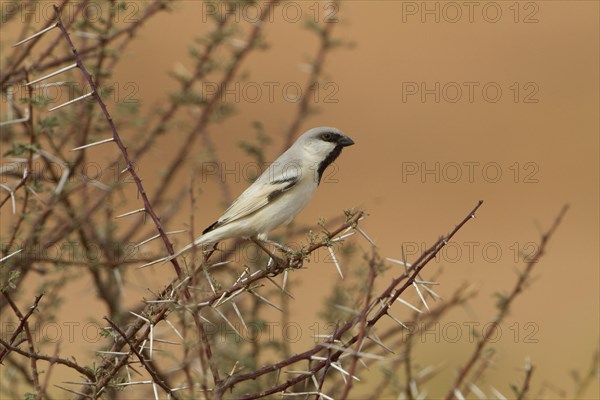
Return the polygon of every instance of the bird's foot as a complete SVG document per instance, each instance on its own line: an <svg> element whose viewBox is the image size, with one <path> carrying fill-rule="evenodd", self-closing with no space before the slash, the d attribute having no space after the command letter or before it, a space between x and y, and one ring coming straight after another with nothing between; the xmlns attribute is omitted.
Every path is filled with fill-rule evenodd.
<svg viewBox="0 0 600 400"><path fill-rule="evenodd" d="M299 269L303 266L304 258L302 254L291 248L276 242L264 239L260 240L256 238L251 238L252 241L264 251L270 258L267 264L266 271L274 275L278 274L289 268ZM285 254L285 259L277 256L266 247L266 243L272 245Z"/></svg>
<svg viewBox="0 0 600 400"><path fill-rule="evenodd" d="M270 258L268 262L267 261L266 271L274 276L275 276L281 273L286 269L288 268L288 262L285 260L281 258L274 256L270 256Z"/></svg>
<svg viewBox="0 0 600 400"><path fill-rule="evenodd" d="M274 241L266 239L261 239L262 242L273 246L277 249L283 253L287 255L295 253L295 250L289 247Z"/></svg>

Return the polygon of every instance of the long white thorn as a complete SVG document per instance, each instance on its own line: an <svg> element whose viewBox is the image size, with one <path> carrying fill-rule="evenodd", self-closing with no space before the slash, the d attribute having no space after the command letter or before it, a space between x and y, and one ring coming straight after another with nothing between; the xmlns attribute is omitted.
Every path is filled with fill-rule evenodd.
<svg viewBox="0 0 600 400"><path fill-rule="evenodd" d="M150 324L150 320L132 311L128 311L131 312L129 313L141 319L149 324Z"/></svg>
<svg viewBox="0 0 600 400"><path fill-rule="evenodd" d="M109 138L100 141L88 144L71 149L70 151L76 151L91 147L107 143L114 141L114 138Z"/></svg>
<svg viewBox="0 0 600 400"><path fill-rule="evenodd" d="M491 390L494 395L500 400L507 400L507 399L502 393L498 391L495 387L491 386Z"/></svg>
<svg viewBox="0 0 600 400"><path fill-rule="evenodd" d="M399 297L396 300L401 303L405 305L410 308L419 313L423 313L422 311L413 305L408 302L404 300Z"/></svg>
<svg viewBox="0 0 600 400"><path fill-rule="evenodd" d="M177 336L182 340L184 340L184 337L182 335L169 320L165 318L166 323L170 326Z"/></svg>
<svg viewBox="0 0 600 400"><path fill-rule="evenodd" d="M156 383L154 382L152 382L153 391L155 398L155 400L159 400L159 399Z"/></svg>
<svg viewBox="0 0 600 400"><path fill-rule="evenodd" d="M361 380L357 377L344 370L339 363L340 362L335 362L330 364L331 366L339 371L344 375L348 376L357 381L359 381Z"/></svg>
<svg viewBox="0 0 600 400"><path fill-rule="evenodd" d="M437 293L427 286L427 284L422 284L422 288L423 288L432 296L434 301L438 300L436 299L441 299L441 296Z"/></svg>
<svg viewBox="0 0 600 400"><path fill-rule="evenodd" d="M116 383L111 386L120 386L139 385L152 384L152 381L150 380L146 381L132 381L120 383Z"/></svg>
<svg viewBox="0 0 600 400"><path fill-rule="evenodd" d="M215 308L213 308L226 322L236 333L240 338L242 337L241 333L236 328L225 316L219 309Z"/></svg>
<svg viewBox="0 0 600 400"><path fill-rule="evenodd" d="M485 400L487 397L486 395L479 387L472 383L469 383L468 385L470 390L481 400Z"/></svg>
<svg viewBox="0 0 600 400"><path fill-rule="evenodd" d="M143 208L142 208L135 210L122 214L116 216L113 218L117 219L132 215L146 211L145 207Z"/></svg>
<svg viewBox="0 0 600 400"><path fill-rule="evenodd" d="M160 234L157 234L139 243L134 246L136 248L148 243L151 241L156 239L160 237ZM170 235L187 232L187 230L178 230L176 231L172 231L164 233L167 235Z"/></svg>
<svg viewBox="0 0 600 400"><path fill-rule="evenodd" d="M395 354L396 353L392 350L382 342L380 338L372 331L370 333L367 337L375 343L380 346L385 350L393 354Z"/></svg>
<svg viewBox="0 0 600 400"><path fill-rule="evenodd" d="M137 267L137 269L141 269L146 268L153 265L161 263L168 259L170 257L165 257L158 259L142 265L142 266Z"/></svg>
<svg viewBox="0 0 600 400"><path fill-rule="evenodd" d="M15 198L14 193L9 187L3 184L0 184L0 188L2 188L9 192L10 197L11 199L12 213L15 214L16 214L16 202Z"/></svg>
<svg viewBox="0 0 600 400"><path fill-rule="evenodd" d="M465 398L461 391L457 388L454 389L454 394L457 399L460 400L465 400Z"/></svg>
<svg viewBox="0 0 600 400"><path fill-rule="evenodd" d="M250 294L251 293L260 299L264 302L268 304L278 310L282 312L284 312L281 308L277 306L264 297L257 293L253 290L249 290Z"/></svg>
<svg viewBox="0 0 600 400"><path fill-rule="evenodd" d="M78 67L77 63L75 63L70 65L56 71L30 82L26 83L26 85L24 86L29 86L50 78L70 70Z"/></svg>
<svg viewBox="0 0 600 400"><path fill-rule="evenodd" d="M282 291L285 291L287 285L288 279L288 270L286 269L283 274Z"/></svg>
<svg viewBox="0 0 600 400"><path fill-rule="evenodd" d="M202 269L205 276L208 282L213 293L213 295L216 295L216 290L214 285L212 281L212 278L209 273L207 268L203 267Z"/></svg>
<svg viewBox="0 0 600 400"><path fill-rule="evenodd" d="M413 286L414 286L419 297L427 310L430 311L429 307L425 300L425 299L420 290L418 286L415 282L413 282Z"/></svg>
<svg viewBox="0 0 600 400"><path fill-rule="evenodd" d="M327 248L335 264L337 270L341 278L344 279L343 273L342 272L338 261L333 250L329 245Z"/></svg>
<svg viewBox="0 0 600 400"><path fill-rule="evenodd" d="M86 94L64 103L58 106L52 108L47 111L51 112L67 106L85 99L94 95L93 91Z"/></svg>
<svg viewBox="0 0 600 400"><path fill-rule="evenodd" d="M358 226L356 226L355 229L369 242L372 246L376 247L376 245L374 241Z"/></svg>
<svg viewBox="0 0 600 400"><path fill-rule="evenodd" d="M331 240L330 239L330 243L335 243L341 241L342 241L347 238L352 236L355 235L356 232L351 232L349 233Z"/></svg>
<svg viewBox="0 0 600 400"><path fill-rule="evenodd" d="M242 315L236 303L232 301L232 305L238 317L242 323L245 329L248 330L248 328Z"/></svg>
<svg viewBox="0 0 600 400"><path fill-rule="evenodd" d="M386 257L385 259L390 262L398 264L409 268L412 267L412 264L406 263L403 261L397 259Z"/></svg>
<svg viewBox="0 0 600 400"><path fill-rule="evenodd" d="M316 392L312 391L310 392L295 392L291 393L287 392L282 392L281 395L283 397L288 397L307 396L305 397L317 395L327 400L334 400L333 398L322 393L317 391Z"/></svg>
<svg viewBox="0 0 600 400"><path fill-rule="evenodd" d="M149 355L151 361L152 359L153 351L154 333L154 326L151 322L149 325L150 329L149 340L150 338Z"/></svg>
<svg viewBox="0 0 600 400"><path fill-rule="evenodd" d="M271 277L267 276L266 276L269 281L275 286L279 289L280 289L282 293L286 294L290 298L295 300L295 298L281 286L273 279Z"/></svg>
<svg viewBox="0 0 600 400"><path fill-rule="evenodd" d="M28 37L13 45L12 47L16 47L29 41L37 37L42 35L47 32L57 27L58 26L58 22L52 25L51 25L44 29Z"/></svg>
<svg viewBox="0 0 600 400"><path fill-rule="evenodd" d="M0 259L0 263L1 263L6 260L15 255L23 251L23 249L20 249Z"/></svg>

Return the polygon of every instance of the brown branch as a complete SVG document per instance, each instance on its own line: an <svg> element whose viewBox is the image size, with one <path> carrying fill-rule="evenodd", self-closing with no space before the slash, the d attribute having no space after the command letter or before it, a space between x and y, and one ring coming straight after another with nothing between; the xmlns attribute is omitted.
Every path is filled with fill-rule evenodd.
<svg viewBox="0 0 600 400"><path fill-rule="evenodd" d="M97 370L97 375L102 378L97 381L95 385L84 385L79 399L89 397L90 392L93 394L97 394L108 385L122 367L129 363L129 357L133 352L146 338L150 333L150 329L149 325L139 338L135 342L131 343L134 346L130 347L129 355L121 357L119 361L109 361L108 365L104 364L99 368ZM130 339L134 337L136 332L147 323L146 322L138 318L136 324L130 326L125 336ZM168 306L159 307L159 310L154 317L154 324L163 319L164 319L168 311ZM115 343L111 349L113 351L120 349L123 345L129 343L123 338L121 343ZM112 367L107 370L108 366Z"/></svg>
<svg viewBox="0 0 600 400"><path fill-rule="evenodd" d="M333 239L340 233L348 228L356 225L360 219L364 216L364 212L357 212L343 224L328 234L325 240L310 245L307 249L297 256L288 257L284 265L280 265L275 269L270 271L262 270L245 280L224 290L215 293L201 300L200 303L206 306L210 306L224 296L227 296L241 289L249 288L254 283L267 277L272 274L278 274L284 271L284 270L301 261L303 257L322 247L325 247L329 241ZM266 253L271 255L271 252Z"/></svg>
<svg viewBox="0 0 600 400"><path fill-rule="evenodd" d="M522 400L526 398L526 394L527 394L530 388L530 383L534 368L528 361L525 368L526 375L524 381L521 387L517 392L517 400Z"/></svg>
<svg viewBox="0 0 600 400"><path fill-rule="evenodd" d="M19 49L14 49L13 55L7 59L12 60L11 64L4 69L7 73L0 75L0 87L4 88L5 84L11 76L11 75L15 70L25 59L31 52L33 48L41 38L41 36L38 36L30 41L27 45L19 54L15 54ZM68 0L62 0L61 4L55 7L62 11L62 10L68 2ZM50 27L53 23L48 22L43 29Z"/></svg>
<svg viewBox="0 0 600 400"><path fill-rule="evenodd" d="M64 365L75 370L88 378L93 382L96 379L92 371L80 366L76 363L72 361L54 356L48 356L37 353L33 353L23 350L18 347L14 346L0 338L0 344L11 351L13 351L24 356L28 358L32 358L38 360L42 360L47 361L51 363L55 363Z"/></svg>
<svg viewBox="0 0 600 400"><path fill-rule="evenodd" d="M425 314L419 314L415 312L412 320L407 323L407 326L416 328L413 330L409 330L406 335L404 330L400 330L395 326L390 328L379 337L383 341L399 334L401 337L390 347L397 348L405 347L405 356L411 356L406 352L406 347L413 347L413 338L420 332L426 331L444 315L456 306L465 304L470 299L475 296L476 293L472 291L467 291L467 286L463 285L454 292L453 296L449 300L442 303ZM392 374L387 374L383 380L374 389L372 394L368 400L375 400L383 397L383 392L390 384L392 380ZM394 371L399 368L400 364L406 362L407 358L398 358L392 362L390 370ZM409 383L411 378L418 384L424 383L425 378L412 378L412 372L405 372ZM365 348L366 350L375 345L374 343L369 343Z"/></svg>
<svg viewBox="0 0 600 400"><path fill-rule="evenodd" d="M369 274L364 304L360 317L359 325L359 331L356 342L356 350L352 358L351 364L348 370L349 377L346 382L340 399L345 400L348 396L352 387L358 360L359 358L359 354L362 350L363 342L367 333L367 319L369 311L371 308L371 299L375 280L377 273L375 264L377 255L375 247L372 245L372 255L369 261Z"/></svg>
<svg viewBox="0 0 600 400"><path fill-rule="evenodd" d="M331 367L331 361L332 349L328 349L325 366L323 368L321 379L320 378L319 383L317 391L318 392L315 396L315 400L319 400L322 398L321 394L327 375L328 372ZM337 322L334 330L332 334L333 335L335 336L339 327L339 322L338 324Z"/></svg>
<svg viewBox="0 0 600 400"><path fill-rule="evenodd" d="M35 145L37 136L35 133L33 122L34 118L33 104L32 97L33 90L32 86L27 88L28 103L27 103L29 118L23 124L29 137L29 145L30 147L27 162L26 171L16 187L12 190L12 194L9 194L3 202L0 202L0 207L21 187L25 187L31 178L31 174L33 159L33 148ZM26 212L29 205L29 191L25 189L23 203L21 212L13 230L7 249L11 248L15 241L19 232L20 227L26 218ZM28 79L28 73L24 74Z"/></svg>
<svg viewBox="0 0 600 400"><path fill-rule="evenodd" d="M35 353L34 341L29 327L28 318L37 307L42 295L38 295L35 300L33 305L30 309L26 316L22 314L7 292L2 292L2 293L10 305L16 315L21 321L19 326L25 333L30 353ZM37 366L37 360L34 358L29 358L33 386L36 393L35 398L40 399L42 394L42 390L39 379L39 372Z"/></svg>
<svg viewBox="0 0 600 400"><path fill-rule="evenodd" d="M467 222L475 217L475 213L484 202L480 200L470 213L447 235L441 238L420 256L416 262L412 265L411 269L392 281L388 287L374 302L383 304L382 308L367 322L367 328L373 327L383 316L387 314L389 309L398 296L404 292L412 283L417 275L439 252L446 244ZM248 380L254 380L265 374L277 371L303 360L308 360L314 355L328 348L321 343L311 349L282 361L262 367L255 371L249 373L229 376L220 386L215 388L215 393L220 395L240 382ZM309 376L303 374L260 392L245 395L237 398L247 400L256 399L280 392L304 380ZM332 344L338 340L358 322L358 318L353 318L337 331L325 344ZM337 361L344 351L335 351L327 360L318 362L310 369L311 375L325 367L328 363ZM346 349L358 341L359 335L355 335L343 345ZM401 288L395 289L405 279L406 283ZM319 243L310 247L319 247L324 244Z"/></svg>
<svg viewBox="0 0 600 400"><path fill-rule="evenodd" d="M119 335L126 341L132 352L136 355L140 362L144 367L146 371L150 374L154 382L158 384L162 388L163 388L169 397L179 398L167 385L158 375L152 366L147 362L145 358L137 349L132 343L129 339L127 335L112 321L107 317L103 317Z"/></svg>
<svg viewBox="0 0 600 400"><path fill-rule="evenodd" d="M152 219L164 243L167 250L170 255L174 254L173 247L161 223L150 202L140 179L128 154L127 148L122 141L115 124L105 104L100 95L94 79L85 66L64 25L63 25L58 7L54 6L58 26L70 47L72 52L75 57L78 68L81 70L93 93L94 98L99 105L105 118L107 121L112 132L112 138L119 148L125 161L126 167L133 179L144 204L145 211ZM183 274L177 261L174 259L171 261L178 277L183 280Z"/></svg>
<svg viewBox="0 0 600 400"><path fill-rule="evenodd" d="M127 148L122 141L115 124L108 110L99 93L97 85L92 76L85 66L74 45L67 30L62 22L59 9L55 6L54 8L57 20L57 25L65 38L76 60L77 66L81 71L91 88L93 95L110 127L112 134L112 138L119 148L126 163L126 168L132 177L135 183L139 193L143 200L145 213L149 215L153 221L169 254L174 254L173 247L163 227L159 217L155 212L151 204L140 179L128 154ZM211 370L216 384L219 380L219 375L217 366L211 361L212 355L208 341L201 322L197 313L193 313L193 317L206 352L207 358L210 362ZM183 272L176 259L172 259L171 262L179 279L184 279ZM191 297L188 289L184 286L183 291L183 298L189 301Z"/></svg>
<svg viewBox="0 0 600 400"><path fill-rule="evenodd" d="M538 250L534 256L528 261L524 270L520 275L510 295L503 300L500 306L500 312L492 322L490 330L488 328L478 343L474 351L464 367L460 371L452 387L448 392L445 398L447 400L455 399L455 392L464 382L467 375L480 357L491 336L495 334L496 330L510 310L510 307L515 298L523 291L527 284L532 271L535 266L545 253L547 244L560 224L569 207L565 205L558 214L554 222L548 231L542 235L541 241Z"/></svg>
<svg viewBox="0 0 600 400"><path fill-rule="evenodd" d="M7 292L3 291L2 290L2 294L13 309L15 313L20 320L20 322L18 326L11 336L7 343L13 344L18 335L21 333L28 319L33 313L36 310L39 303L44 294L43 293L35 297L34 302L25 315L22 315L11 298ZM4 348L0 353L0 364L2 364L2 361L8 353L8 348Z"/></svg>
<svg viewBox="0 0 600 400"><path fill-rule="evenodd" d="M151 17L160 11L167 9L166 4L164 0L155 0L152 4L146 8L143 15L137 20L132 23L128 27L109 34L110 35L102 40L108 44L124 36L129 38L133 37L140 27ZM54 40L38 58L29 70L44 71L57 67L72 60L72 56L68 54L62 57L56 57L44 64L41 63L47 58L53 54L53 50L57 44L57 40ZM14 76L27 70L24 68L17 69L39 39L36 37L23 53L12 63L10 67L5 68L6 73L0 75L0 86L3 90L11 78L19 78ZM79 55L83 58L97 51L102 47L102 43L97 43L83 48L79 50ZM88 2L88 0L77 3L77 7L73 13L73 18L65 24L67 30L75 20L74 16L78 14ZM63 0L59 7L61 11L68 2L67 0ZM52 25L48 24L45 27Z"/></svg>
<svg viewBox="0 0 600 400"><path fill-rule="evenodd" d="M264 28L265 24L275 6L279 5L279 0L268 0L262 8L259 20L252 29L244 46L234 54L231 63L224 76L218 85L217 89L205 106L195 125L189 132L183 142L178 152L164 173L155 193L152 197L154 204L160 204L167 192L166 188L174 181L173 177L184 163L189 153L192 149L192 145L198 136L203 136L204 140L210 142L206 130L215 109L222 100L223 94L241 66L241 63L255 46L260 34Z"/></svg>

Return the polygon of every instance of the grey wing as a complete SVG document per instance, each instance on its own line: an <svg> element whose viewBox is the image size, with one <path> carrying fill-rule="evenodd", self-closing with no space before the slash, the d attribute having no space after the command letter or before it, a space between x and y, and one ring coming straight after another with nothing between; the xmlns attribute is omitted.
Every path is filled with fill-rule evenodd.
<svg viewBox="0 0 600 400"><path fill-rule="evenodd" d="M225 212L221 218L203 231L204 234L227 223L235 221L250 215L256 212L275 200L284 193L296 185L300 178L299 174L288 176L281 176L276 178L270 182L263 182L266 180L261 180L262 176L238 197Z"/></svg>

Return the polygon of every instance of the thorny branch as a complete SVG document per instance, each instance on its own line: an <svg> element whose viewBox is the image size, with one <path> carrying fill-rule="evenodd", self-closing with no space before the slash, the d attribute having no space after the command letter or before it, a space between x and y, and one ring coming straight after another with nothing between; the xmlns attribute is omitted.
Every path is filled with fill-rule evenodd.
<svg viewBox="0 0 600 400"><path fill-rule="evenodd" d="M12 282L18 289L28 271L48 273L45 264L86 266L93 278L99 297L108 306L111 317L107 320L116 334L107 351L118 355L103 355L93 370L70 359L60 358L57 345L52 356L40 354L28 326L28 319L39 306L41 294L24 316L5 292L0 307L10 305L19 322L17 329L8 341L1 337L0 362L5 358L32 384L36 398L45 397L51 368L56 364L72 369L84 377L79 390L60 387L82 399L113 396L118 380L138 362L152 379L151 384L161 386L169 396L176 396L177 390L187 389L194 398L198 389L207 397L221 398L229 393L237 398L254 399L274 394L299 395L297 383L315 384L314 398L330 398L323 392L328 389L341 392L341 398L349 397L353 388L353 378L366 356L379 354L381 344L373 340L374 328L384 316L391 316L391 306L411 286L418 285L419 273L478 210L480 202L453 231L439 240L381 292L375 293L376 251L369 262L369 277L364 303L349 320L339 324L325 341L300 354L282 356L275 362L249 370L236 365L222 378L225 361L212 339L204 330L204 320L217 312L226 322L233 311L225 311L223 306L252 297L255 307L251 318L259 319L258 304L258 288L274 277L301 267L308 256L322 247L332 248L332 244L357 226L364 216L362 212L346 215L346 221L297 252L288 254L269 269L246 269L234 283L219 285L211 292L199 290L190 295L190 290L202 289L204 270L209 276L218 263L204 262L185 271L173 260L177 276L163 289L132 309L137 317L129 317L121 309L120 272L131 262L114 259L88 261L22 257ZM99 93L105 70L111 70L119 58L108 56L111 43L121 54L147 19L168 8L165 1L149 2L141 18L126 28L114 27L111 14L95 31L96 39L77 48L68 35L88 1L78 3L71 20L62 22L60 14L68 1L62 0L57 9L57 21L49 21L44 27L51 28L53 23L62 32L24 67L27 58L38 44L40 36L34 37L20 50L16 48L0 78L2 92L23 76L28 82L30 71L40 73L74 60L91 88L90 96L98 103L113 135L106 142L115 142L144 205L143 213L151 217L153 225L169 254L174 253L165 226L168 214L159 208L166 198L166 190L190 153L193 144L199 136L212 156L216 158L216 149L208 130L223 93L239 73L242 63L259 42L267 20L279 1L261 2L260 23L255 23L224 68L217 92L203 102L193 126L187 133L174 160L168 165L155 194L147 195L133 163L148 151L186 103L172 100L153 126L148 124L137 147L128 149L117 131L117 127ZM138 220L125 235L115 236L108 227L105 232L94 224L85 224L104 209L107 222L114 219L112 204L118 189L97 184L96 191L90 191L91 183L82 181L67 187L64 182L86 158L83 150L72 163L63 162L65 147L71 142L86 146L90 137L100 131L90 107L82 107L73 114L80 124L62 124L65 134L55 138L50 129L34 127L32 87L28 86L28 108L13 110L22 120L16 120L28 136L30 149L25 163L27 172L1 201L0 206L15 201L15 190L23 191L23 205L8 247L1 249L5 256L21 234L23 225L32 226L23 247L37 245L44 249L75 234L87 250L93 242L106 249L113 243L139 234L144 221ZM145 345L153 340L157 324L172 326L168 316L176 313L181 317L182 344L186 344L182 366L187 387L174 387L160 362L146 357ZM320 42L297 112L284 134L284 142L290 144L309 112L311 96L322 73L326 54L332 47L333 20L327 20L318 28ZM194 84L203 81L214 66L218 50L232 32L232 14L226 12L215 20L215 27L190 77L181 81L180 94L194 96ZM392 370L403 364L406 368L406 385L401 389L411 398L411 382L421 385L436 373L412 370L410 359L413 333L398 339L398 328L383 331L379 340L394 340L393 349L404 347L407 360L400 357L392 362ZM413 321L423 320L427 326L441 317L447 310L468 300L472 296L459 290L455 296L424 314L415 315ZM43 178L31 170L33 157L40 157L47 167L57 160L67 166L67 175L53 174ZM196 382L187 359L194 349L186 345L191 341L198 343L196 356L201 365L202 376ZM302 362L308 364L308 370L282 382L279 377L289 367ZM516 287L503 303L507 307L526 286L529 264ZM43 202L35 183L41 179L57 186ZM529 390L533 368L526 369L525 379L517 394L522 399ZM484 342L462 372L465 376L481 357ZM41 383L37 360L50 362L45 381ZM545 244L558 225L559 220L542 239L542 245L536 259L542 256ZM259 365L262 344L253 344L253 362ZM226 203L231 200L228 186L221 180L221 194ZM69 54L58 54L65 38L69 46ZM378 389L379 395L392 381L391 375ZM32 25L29 18L23 28L23 37ZM455 386L456 390L468 381L463 377ZM22 355L30 364L16 363ZM41 139L54 155L42 149ZM239 319L248 318L235 307ZM243 241L237 240L233 250L239 249ZM342 360L350 360L350 367L345 369ZM80 200L68 198L73 194L81 194ZM195 328L188 329L190 315ZM250 390L248 384L255 381L257 386ZM236 269L232 268L226 274L234 275ZM222 253L226 261L231 253ZM269 378L277 373L276 382ZM265 247L265 253L276 256ZM283 287L281 294L290 295ZM29 350L20 348L25 342Z"/></svg>
<svg viewBox="0 0 600 400"><path fill-rule="evenodd" d="M137 349L131 342L128 337L126 333L121 330L118 325L113 322L108 317L103 318L108 322L113 329L126 341L130 349L136 356L140 362L151 376L154 382L164 389L167 394L171 396L175 396L172 391L162 379L158 375L150 364L146 359Z"/></svg>
<svg viewBox="0 0 600 400"><path fill-rule="evenodd" d="M3 291L2 294L6 299L13 309L16 315L20 320L19 324L13 333L8 341L9 344L14 344L16 338L20 335L23 330L26 323L29 318L37 308L43 294L36 296L34 302L25 315L22 315L12 300L7 292ZM0 365L2 361L8 353L8 348L0 350Z"/></svg>
<svg viewBox="0 0 600 400"><path fill-rule="evenodd" d="M118 132L115 124L105 104L100 95L93 77L85 66L74 45L67 30L63 24L60 15L60 10L56 6L54 7L57 18L57 25L63 34L68 43L75 58L78 67L81 71L89 84L93 95L96 101L99 105L107 121L112 132L112 138L119 148L125 161L127 171L132 177L144 204L144 212L150 216L156 227L164 243L167 250L170 255L174 254L173 246L168 238L160 220L149 201L148 197L140 179L129 157L127 148L123 142ZM183 279L183 273L176 259L170 260L179 278Z"/></svg>
<svg viewBox="0 0 600 400"><path fill-rule="evenodd" d="M492 322L490 326L477 344L475 349L463 368L462 367L452 387L447 394L445 398L448 400L455 398L460 387L464 382L469 372L480 358L483 350L488 343L489 339L495 335L496 330L509 312L511 306L516 297L524 290L529 282L530 276L532 271L546 251L546 246L560 224L569 207L567 204L560 211L551 227L542 236L538 250L527 263L524 270L520 275L512 291L506 298L502 299L499 313ZM465 387L462 391L466 391Z"/></svg>
<svg viewBox="0 0 600 400"><path fill-rule="evenodd" d="M458 231L470 220L475 217L475 213L484 202L480 201L470 213L447 235L437 240L435 244L423 253L416 262L412 264L411 269L392 281L386 290L373 301L371 307L381 304L380 310L367 321L365 329L372 327L385 315L387 315L392 304L412 283L417 275L435 256ZM216 395L220 396L228 389L243 381L256 379L263 375L274 372L303 360L309 360L318 353L339 341L343 335L356 325L360 320L360 315L345 323L327 342L319 344L309 350L282 361L265 366L249 373L229 376L220 387L215 388ZM280 384L271 387L260 392L244 395L240 399L248 400L260 398L283 391L292 386L307 379L321 370L331 362L337 362L340 357L347 349L359 340L360 332L344 343L343 348L334 352L323 361L319 362L309 369L309 374L304 374L291 378ZM398 287L402 281L406 281L402 286Z"/></svg>

